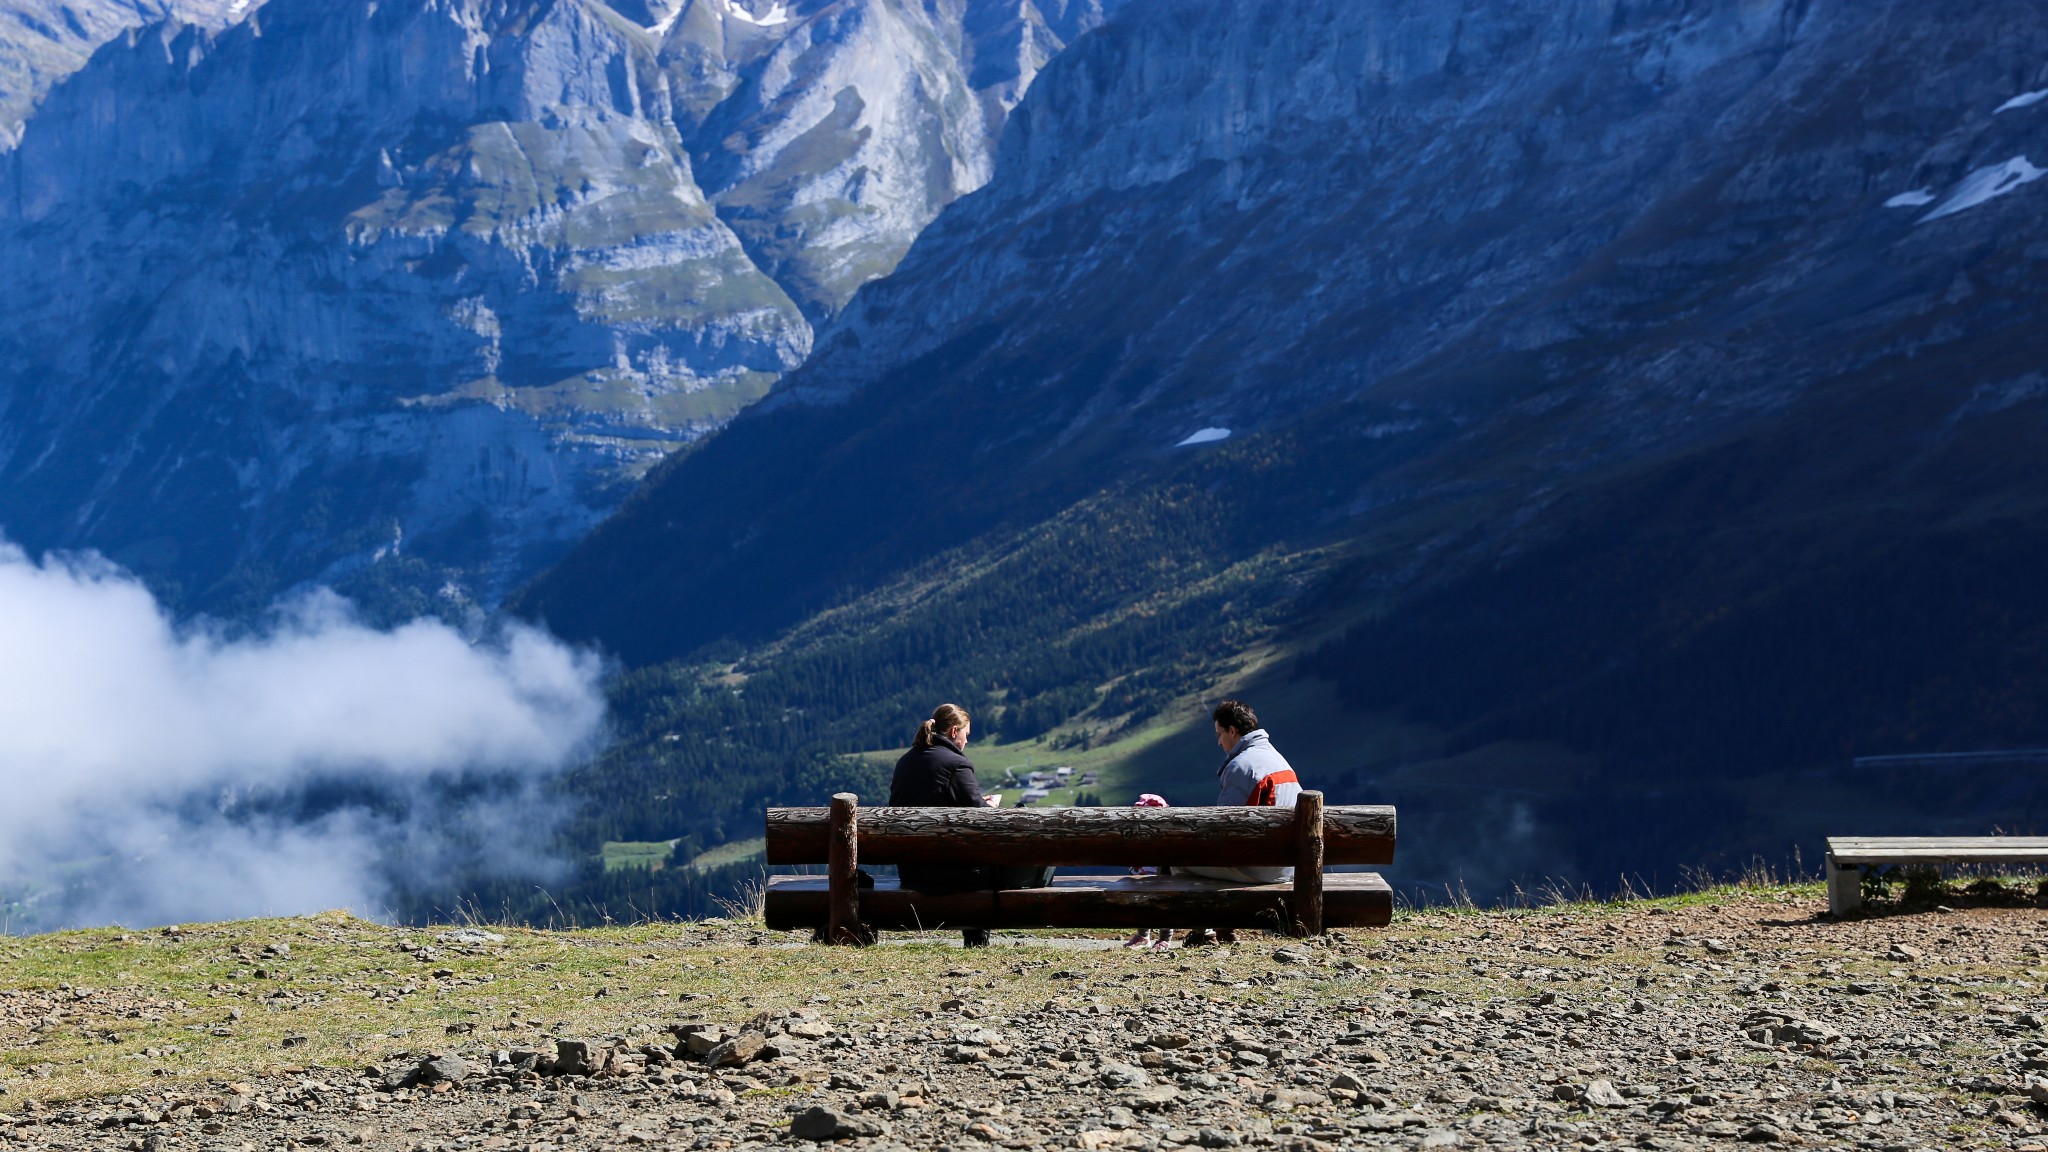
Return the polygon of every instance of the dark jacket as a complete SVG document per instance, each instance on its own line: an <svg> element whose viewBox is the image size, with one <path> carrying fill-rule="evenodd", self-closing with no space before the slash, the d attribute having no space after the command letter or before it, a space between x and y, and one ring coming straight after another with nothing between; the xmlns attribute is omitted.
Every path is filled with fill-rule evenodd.
<svg viewBox="0 0 2048 1152"><path fill-rule="evenodd" d="M939 807L982 807L985 801L974 768L959 747L943 736L938 736L931 747L921 750L912 749L899 759L894 770L889 801L890 806Z"/></svg>
<svg viewBox="0 0 2048 1152"><path fill-rule="evenodd" d="M985 803L973 766L958 746L940 735L929 749L911 750L898 760L893 774L889 802L891 806L935 807L980 807ZM993 886L988 869L964 865L900 865L898 874L905 887L928 892L963 891Z"/></svg>

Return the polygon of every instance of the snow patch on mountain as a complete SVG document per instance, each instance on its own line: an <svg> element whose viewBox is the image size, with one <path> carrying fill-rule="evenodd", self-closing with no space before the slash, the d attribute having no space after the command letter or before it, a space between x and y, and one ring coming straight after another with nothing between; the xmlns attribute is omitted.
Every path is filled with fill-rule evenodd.
<svg viewBox="0 0 2048 1152"><path fill-rule="evenodd" d="M1920 224L1951 216L2005 195L2048 174L2048 169L2037 168L2023 155L2000 164L1977 169L1964 179L1946 201L1922 218Z"/></svg>
<svg viewBox="0 0 2048 1152"><path fill-rule="evenodd" d="M1899 194L1887 200L1884 206L1888 208L1906 208L1921 207L1934 202L1937 198L1930 190L1923 188Z"/></svg>
<svg viewBox="0 0 2048 1152"><path fill-rule="evenodd" d="M1194 432L1176 444L1175 447L1185 447L1220 442L1228 439L1232 434L1231 429L1216 427L1207 427Z"/></svg>
<svg viewBox="0 0 2048 1152"><path fill-rule="evenodd" d="M1994 116L2002 113L2031 107L2048 99L2048 89L2043 89L2022 94L2007 101L1994 111Z"/></svg>
<svg viewBox="0 0 2048 1152"><path fill-rule="evenodd" d="M681 17L685 9L685 5L680 4L667 15L648 27L648 31L654 35L657 39L665 37Z"/></svg>
<svg viewBox="0 0 2048 1152"><path fill-rule="evenodd" d="M744 22L760 27L773 27L789 23L790 18L786 6L781 3L775 3L767 14L760 16L754 15L737 0L727 0L727 9L732 16Z"/></svg>

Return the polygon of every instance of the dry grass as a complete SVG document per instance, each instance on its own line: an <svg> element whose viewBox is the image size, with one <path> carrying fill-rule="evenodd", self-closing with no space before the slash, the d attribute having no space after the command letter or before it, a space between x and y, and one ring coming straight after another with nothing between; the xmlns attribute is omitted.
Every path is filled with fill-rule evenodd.
<svg viewBox="0 0 2048 1152"><path fill-rule="evenodd" d="M1031 1005L1102 977L1121 978L1134 966L1158 970L1160 958L1047 946L967 954L952 946L958 933L893 934L889 947L858 952L807 947L803 936L769 932L747 918L557 932L494 927L502 943L450 943L451 928L399 929L338 913L189 927L175 935L95 928L0 943L0 1110L19 1102L159 1090L175 1082L232 1081L275 1074L289 1067L355 1068L404 1054L551 1046L551 1037L618 1036L643 1044L663 1037L669 1024L696 1019L735 1021L759 1012L827 1002L840 1018L888 1017L950 994ZM732 909L740 917L758 913L758 894ZM264 952L279 943L290 949L282 958ZM1050 972L1086 970L1080 981Z"/></svg>
<svg viewBox="0 0 2048 1152"><path fill-rule="evenodd" d="M412 1054L550 1046L551 1037L617 1037L637 1045L661 1039L673 1022L700 1019L732 1023L759 1012L814 1004L838 1020L913 1019L955 997L1000 1015L1058 1000L1093 1000L1115 1009L1170 995L1313 1009L1429 988L1469 1003L1523 1001L1537 989L1518 975L1517 964L1570 965L1579 994L1633 998L1638 975L1685 978L1666 963L1664 935L1680 926L1753 945L1763 924L1775 949L1797 944L1801 974L1818 959L1838 956L1852 976L1885 969L1877 943L1916 922L1827 924L1817 885L1766 885L1759 879L1676 897L1588 904L1564 891L1542 908L1479 910L1462 901L1401 912L1389 930L1345 933L1322 949L1311 979L1274 981L1274 950L1291 942L1249 934L1231 954L1100 950L1105 933L1036 937L1018 945L964 953L952 933L893 934L885 947L861 950L821 948L742 919L555 932L498 927L503 941L464 945L440 929L396 929L339 913L190 927L178 934L90 930L0 941L0 1112L23 1102L163 1090L180 1083L245 1081L296 1067L354 1068ZM2040 961L2035 954L1956 962L1955 974L2026 985L2019 972ZM1496 956L1493 968L1471 963L1482 953ZM289 957L264 954L281 943Z"/></svg>

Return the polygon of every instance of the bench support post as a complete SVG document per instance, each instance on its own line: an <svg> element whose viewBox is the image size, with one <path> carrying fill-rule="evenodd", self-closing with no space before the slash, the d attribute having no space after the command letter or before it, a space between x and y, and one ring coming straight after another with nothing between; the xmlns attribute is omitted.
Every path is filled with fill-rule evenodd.
<svg viewBox="0 0 2048 1152"><path fill-rule="evenodd" d="M1322 935L1324 930L1324 901L1323 872L1325 852L1323 821L1324 795L1321 791L1304 790L1298 797L1295 808L1296 857L1294 887L1295 930L1297 934L1313 937Z"/></svg>
<svg viewBox="0 0 2048 1152"><path fill-rule="evenodd" d="M1859 865L1839 865L1831 852L1827 858L1825 867L1830 914L1839 917L1862 907L1861 881L1863 870Z"/></svg>
<svg viewBox="0 0 2048 1152"><path fill-rule="evenodd" d="M859 918L857 873L858 859L858 800L854 793L839 793L832 797L830 813L830 833L828 841L828 876L829 894L827 942L831 944L860 944L868 942Z"/></svg>

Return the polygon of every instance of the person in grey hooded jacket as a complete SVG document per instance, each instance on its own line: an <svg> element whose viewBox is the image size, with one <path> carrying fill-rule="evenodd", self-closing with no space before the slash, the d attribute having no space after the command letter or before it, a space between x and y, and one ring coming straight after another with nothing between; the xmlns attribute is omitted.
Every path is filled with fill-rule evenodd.
<svg viewBox="0 0 2048 1152"><path fill-rule="evenodd" d="M1218 806L1269 806L1293 808L1302 789L1294 770L1261 727L1253 710L1241 701L1225 700L1211 713L1218 744L1228 757L1218 772ZM1292 880L1292 867L1226 867L1176 866L1175 873L1246 883L1274 883Z"/></svg>

